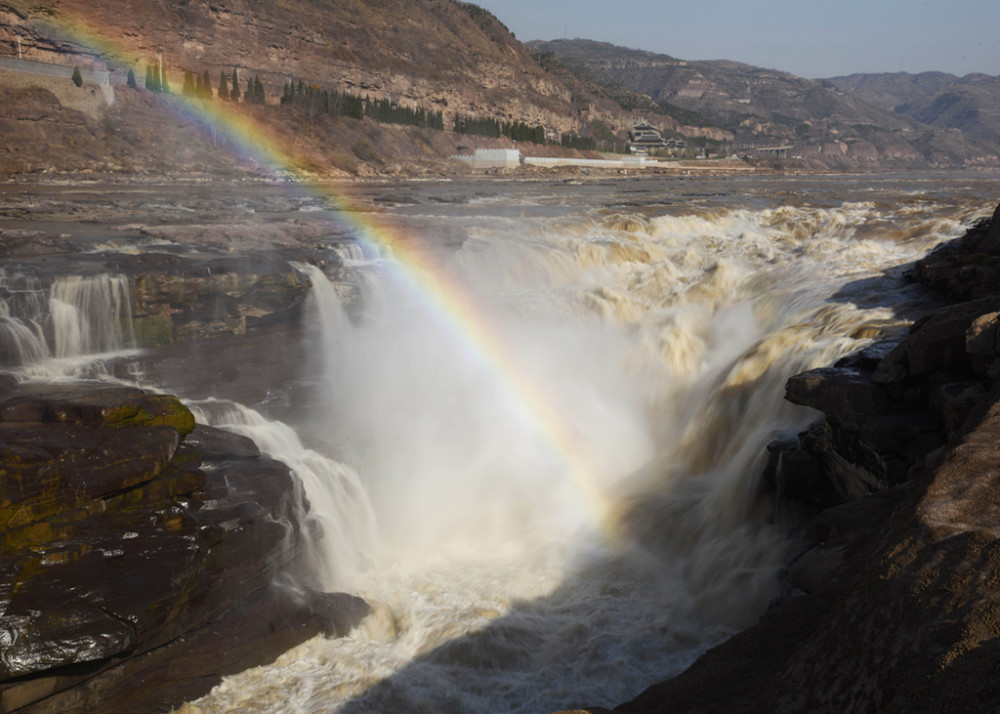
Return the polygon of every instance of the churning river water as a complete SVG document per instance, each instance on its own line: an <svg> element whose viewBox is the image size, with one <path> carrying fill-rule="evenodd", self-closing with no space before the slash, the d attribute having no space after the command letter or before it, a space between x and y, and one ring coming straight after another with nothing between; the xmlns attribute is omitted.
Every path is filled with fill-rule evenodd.
<svg viewBox="0 0 1000 714"><path fill-rule="evenodd" d="M315 370L309 416L282 425L236 403L208 400L190 404L201 420L252 435L266 452L289 463L299 476L326 535L315 547L315 577L323 587L361 595L373 611L348 637L307 641L269 665L228 677L208 695L183 707L184 712L546 712L589 705L612 707L684 669L704 651L752 622L785 591L779 574L796 547L790 535L797 511L764 492L761 481L768 441L797 434L817 415L783 401L784 382L798 372L828 363L906 325L926 298L903 280L904 266L990 211L997 201L995 177L907 176L679 178L576 182L417 183L361 189L363 199L403 233L446 290L410 278L398 255L369 244L343 251L362 288L362 308L346 316L333 287L315 267L299 266L314 282L308 329Z"/></svg>

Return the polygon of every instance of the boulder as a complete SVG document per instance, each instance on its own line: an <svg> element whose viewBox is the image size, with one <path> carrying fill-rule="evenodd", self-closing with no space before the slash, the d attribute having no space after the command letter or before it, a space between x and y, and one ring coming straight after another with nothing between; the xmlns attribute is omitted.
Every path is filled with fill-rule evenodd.
<svg viewBox="0 0 1000 714"><path fill-rule="evenodd" d="M205 459L239 458L254 459L259 458L261 454L256 444L252 439L218 428L201 424L197 424L194 429L185 439L185 445L199 450Z"/></svg>
<svg viewBox="0 0 1000 714"><path fill-rule="evenodd" d="M29 383L21 385L0 404L0 422L59 422L88 427L123 427L165 425L172 427L183 437L195 427L194 416L177 398L169 395L152 394L136 388L92 382L79 382L71 384Z"/></svg>
<svg viewBox="0 0 1000 714"><path fill-rule="evenodd" d="M996 215L1000 209L999 205L990 220L982 220L974 225L961 237L942 245L914 264L911 275L916 281L931 287L953 301L960 302L995 294L1000 283L1000 218Z"/></svg>
<svg viewBox="0 0 1000 714"><path fill-rule="evenodd" d="M859 430L869 417L896 410L884 386L871 380L870 374L854 368L842 367L817 368L794 376L786 384L786 399L793 403L814 408L824 413L828 420L844 427Z"/></svg>
<svg viewBox="0 0 1000 714"><path fill-rule="evenodd" d="M998 205L993 214L988 227L976 246L979 252L995 255L1000 255L1000 205Z"/></svg>
<svg viewBox="0 0 1000 714"><path fill-rule="evenodd" d="M105 714L129 714L153 711L167 712L202 695L221 681L221 677L271 662L290 648L316 635L343 636L369 612L370 608L362 599L345 594L296 591L271 585L246 598L238 610L232 610L183 637L152 650L120 660L112 667L93 674L57 673L18 683L0 692L0 712L27 705L23 714L62 714L69 711L99 711Z"/></svg>
<svg viewBox="0 0 1000 714"><path fill-rule="evenodd" d="M211 257L155 253L124 254L112 256L107 263L109 268L132 275L133 309L136 338L141 347L156 347L223 334L242 334L255 327L296 323L303 303L311 287L309 279L280 257L233 256Z"/></svg>
<svg viewBox="0 0 1000 714"><path fill-rule="evenodd" d="M6 445L0 452L6 478L0 479L0 529L9 530L26 526L152 480L169 464L179 444L178 432L170 426L138 427L126 430L75 426L71 424L20 424L0 423L0 434Z"/></svg>
<svg viewBox="0 0 1000 714"><path fill-rule="evenodd" d="M1000 686L991 675L1000 656L995 635L1000 627L1000 586L994 574L1000 571L1000 531L996 519L1000 508L1000 406L996 390L990 396L993 405L963 441L942 452L868 558L861 574L778 678L779 691L774 711L841 711L859 708L861 702L877 703L879 711L922 712L996 711L1000 706ZM864 656L844 656L853 651Z"/></svg>
<svg viewBox="0 0 1000 714"><path fill-rule="evenodd" d="M942 369L963 369L969 365L968 339L967 334L971 329L973 341L983 328L983 322L989 320L988 316L1000 310L1000 296L991 296L938 309L919 320L912 326L906 353L910 376L916 376Z"/></svg>

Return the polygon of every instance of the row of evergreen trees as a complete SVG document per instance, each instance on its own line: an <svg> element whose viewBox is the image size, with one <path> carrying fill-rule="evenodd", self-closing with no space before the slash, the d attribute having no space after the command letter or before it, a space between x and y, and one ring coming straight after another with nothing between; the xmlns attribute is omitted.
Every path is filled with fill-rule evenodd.
<svg viewBox="0 0 1000 714"><path fill-rule="evenodd" d="M357 95L326 90L316 85L307 85L301 80L297 83L290 81L285 83L280 103L284 105L303 105L311 112L351 117L358 119L368 116L379 122L402 124L444 130L443 112L439 111L428 112L421 108L413 109L395 104L388 99L375 100ZM504 136L514 140L542 144L546 143L544 126L533 126L520 121L504 123L492 117L478 119L456 115L454 125L455 133L499 138ZM218 97L223 100L262 104L266 102L265 91L258 75L253 80L247 79L245 91L241 92L238 71L235 67L230 75L220 71ZM209 73L195 74L188 70L185 74L182 92L185 96L210 99L213 95ZM165 69L148 64L146 70L145 89L158 92L170 92ZM560 141L563 147L585 150L596 149L596 139L565 133ZM128 79L128 86L136 87L134 74L130 68Z"/></svg>
<svg viewBox="0 0 1000 714"><path fill-rule="evenodd" d="M593 137L588 137L572 134L562 134L561 143L562 147L584 150L592 150L596 149L596 141Z"/></svg>
<svg viewBox="0 0 1000 714"><path fill-rule="evenodd" d="M281 105L300 105L305 107L312 113L322 113L359 119L368 116L380 122L402 124L444 130L443 112L439 111L428 112L421 108L414 109L394 104L388 99L374 100L347 92L342 93L325 89L317 85L307 85L301 80L297 83L289 81L285 83L281 101Z"/></svg>
<svg viewBox="0 0 1000 714"><path fill-rule="evenodd" d="M411 108L392 103L390 99L373 99L346 92L329 91L318 85L306 84L300 80L285 82L280 103L284 105L298 105L306 107L311 113L321 113L360 119L367 116L379 122L400 124L444 130L443 112ZM499 138L505 136L514 140L544 144L546 140L544 127L540 125L533 126L521 121L502 123L494 118L475 119L456 115L454 129L456 133ZM576 136L573 148L594 148L595 140Z"/></svg>
<svg viewBox="0 0 1000 714"><path fill-rule="evenodd" d="M360 119L365 115L364 99L358 96L347 93L342 94L335 91L329 91L318 85L307 85L301 80L296 84L290 81L285 83L282 96L280 100L281 105L299 105L304 107L312 114L320 113L338 116L345 116Z"/></svg>
<svg viewBox="0 0 1000 714"><path fill-rule="evenodd" d="M456 115L454 129L455 133L492 137L497 138L504 136L517 141L526 141L538 144L544 144L546 140L544 127L540 125L533 126L520 121L504 123L492 117L478 119Z"/></svg>
<svg viewBox="0 0 1000 714"><path fill-rule="evenodd" d="M266 104L266 96L264 88L259 76L255 76L252 80L247 77L245 89L241 92L238 71L235 67L231 74L227 75L224 71L220 71L218 95L220 99L230 101L241 101L253 104ZM198 75L186 70L182 92L186 96L207 99L213 98L213 93L209 74L207 70L203 74Z"/></svg>
<svg viewBox="0 0 1000 714"><path fill-rule="evenodd" d="M146 69L145 84L145 88L150 91L168 93L170 91L165 68L161 64L158 68L151 64L147 64Z"/></svg>
<svg viewBox="0 0 1000 714"><path fill-rule="evenodd" d="M365 98L365 114L380 122L403 124L430 128L444 131L443 115L441 111L427 113L423 108L412 109L408 107L393 105L388 98L375 101Z"/></svg>
<svg viewBox="0 0 1000 714"><path fill-rule="evenodd" d="M260 104L266 103L265 91L259 76L246 80L245 90L241 91L238 71L235 67L231 74L220 71L218 94L219 99L230 101L243 101L247 103ZM185 73L182 89L183 96L210 99L214 96L209 73L206 69L201 75L188 70ZM168 93L170 89L165 68L147 64L145 80L145 88L150 91ZM133 88L137 87L134 71L130 68L128 72L127 85Z"/></svg>
<svg viewBox="0 0 1000 714"><path fill-rule="evenodd" d="M185 96L206 99L212 99L213 93L210 78L207 70L202 74L195 76L189 69L185 73L182 92Z"/></svg>

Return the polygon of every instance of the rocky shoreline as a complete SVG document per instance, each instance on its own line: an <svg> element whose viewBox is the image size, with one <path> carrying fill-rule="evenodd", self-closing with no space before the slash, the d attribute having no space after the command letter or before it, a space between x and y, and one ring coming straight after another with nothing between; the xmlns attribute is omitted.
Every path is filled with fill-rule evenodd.
<svg viewBox="0 0 1000 714"><path fill-rule="evenodd" d="M946 304L913 323L908 334L873 346L830 367L799 374L787 383L788 400L818 409L825 415L793 443L772 443L768 481L777 495L809 504L819 512L801 528L803 547L786 574L795 594L767 612L756 625L709 651L680 676L653 687L614 711L638 713L669 712L980 712L1000 710L1000 683L994 678L1000 653L1000 452L1000 206L991 218L915 263L909 277L939 293Z"/></svg>

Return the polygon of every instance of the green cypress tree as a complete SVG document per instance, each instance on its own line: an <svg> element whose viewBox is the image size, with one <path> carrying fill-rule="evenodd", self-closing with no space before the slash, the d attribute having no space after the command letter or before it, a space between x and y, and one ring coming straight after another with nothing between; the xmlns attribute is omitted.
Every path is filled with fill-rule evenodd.
<svg viewBox="0 0 1000 714"><path fill-rule="evenodd" d="M157 92L159 91L159 86L158 73L151 64L147 64L145 87L147 90Z"/></svg>
<svg viewBox="0 0 1000 714"><path fill-rule="evenodd" d="M73 71L72 78L73 83L78 87L82 87L83 81L82 74L78 66L76 66Z"/></svg>
<svg viewBox="0 0 1000 714"><path fill-rule="evenodd" d="M201 90L200 96L205 99L210 99L213 97L210 77L208 70L205 70L202 75Z"/></svg>
<svg viewBox="0 0 1000 714"><path fill-rule="evenodd" d="M254 93L255 103L263 105L266 101L264 88L258 76L255 76L253 89Z"/></svg>
<svg viewBox="0 0 1000 714"><path fill-rule="evenodd" d="M196 88L193 75L190 70L186 70L185 72L182 90L182 94L189 97L194 96L196 92Z"/></svg>
<svg viewBox="0 0 1000 714"><path fill-rule="evenodd" d="M230 98L226 75L224 72L220 71L219 89L218 92L219 99L228 101Z"/></svg>
<svg viewBox="0 0 1000 714"><path fill-rule="evenodd" d="M136 77L135 79L135 74L131 66L128 71L127 78L127 86L131 88L137 88Z"/></svg>
<svg viewBox="0 0 1000 714"><path fill-rule="evenodd" d="M232 76L232 90L230 94L231 101L237 102L240 100L241 96L239 85L238 74L237 70L238 69L234 68Z"/></svg>

